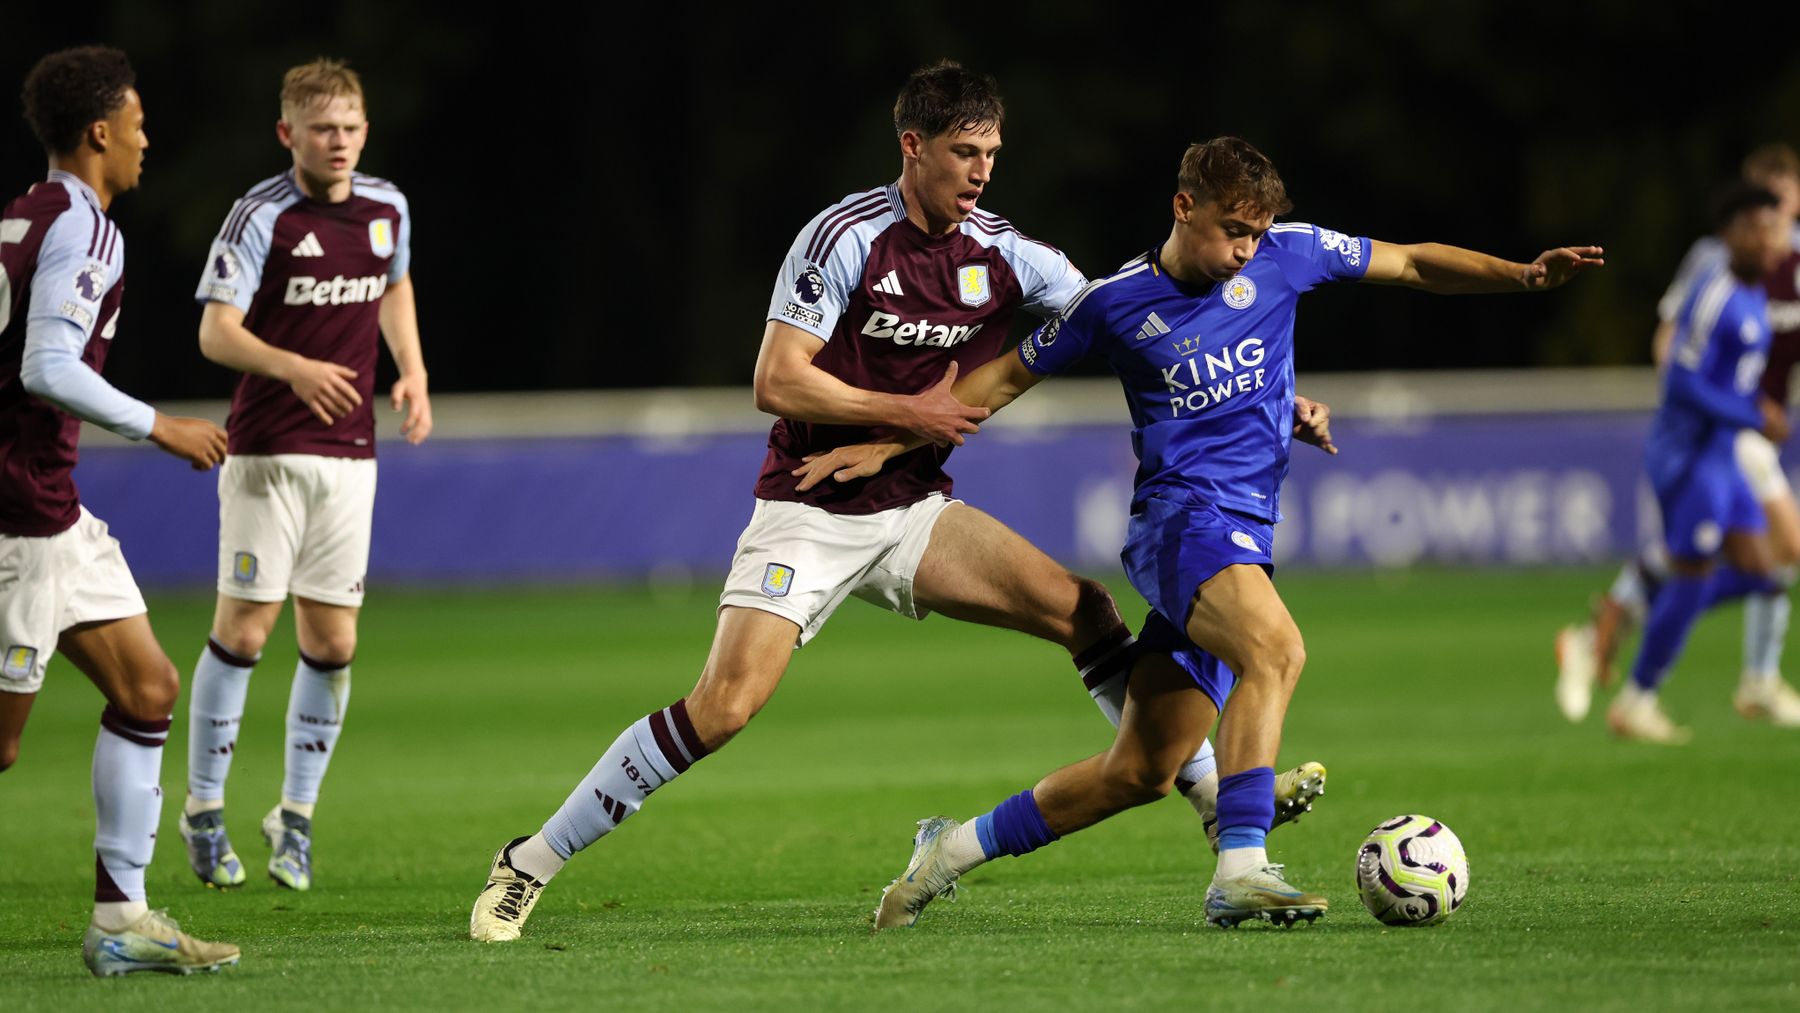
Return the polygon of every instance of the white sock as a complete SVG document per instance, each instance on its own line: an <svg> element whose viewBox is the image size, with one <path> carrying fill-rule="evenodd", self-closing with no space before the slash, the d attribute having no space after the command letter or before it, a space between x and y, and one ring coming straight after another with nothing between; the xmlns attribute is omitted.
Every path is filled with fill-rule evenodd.
<svg viewBox="0 0 1800 1013"><path fill-rule="evenodd" d="M194 669L190 689L190 725L188 751L188 813L192 814L223 805L225 783L230 770L252 670L257 659L236 656L210 638ZM195 808L196 803L217 803Z"/></svg>
<svg viewBox="0 0 1800 1013"><path fill-rule="evenodd" d="M1778 677L1791 608L1785 589L1779 593L1750 595L1746 599L1744 613L1744 673L1747 679L1772 679ZM1790 579L1784 583L1791 582L1791 574L1781 574Z"/></svg>
<svg viewBox="0 0 1800 1013"><path fill-rule="evenodd" d="M97 818L95 845L97 857L95 903L139 903L145 901L144 872L152 858L161 809L160 766L169 720L150 722L135 720L109 705L103 712L92 763L92 779ZM109 909L109 917L118 917L118 909Z"/></svg>
<svg viewBox="0 0 1800 1013"><path fill-rule="evenodd" d="M1214 879L1228 879L1261 869L1268 861L1265 847L1249 847L1220 850Z"/></svg>
<svg viewBox="0 0 1800 1013"><path fill-rule="evenodd" d="M958 876L988 861L976 830L976 819L972 818L966 822L962 823L945 837L944 857Z"/></svg>
<svg viewBox="0 0 1800 1013"><path fill-rule="evenodd" d="M297 666L291 689L286 722L286 760L282 796L285 803L313 804L317 802L319 791L342 730L342 723L350 695L351 674L348 662L335 667L303 655Z"/></svg>
<svg viewBox="0 0 1800 1013"><path fill-rule="evenodd" d="M189 794L184 805L184 811L187 815L192 816L207 812L223 810L224 803L222 799L216 800L201 800Z"/></svg>
<svg viewBox="0 0 1800 1013"><path fill-rule="evenodd" d="M1215 820L1217 811L1218 781L1215 764L1214 769L1191 783L1182 794L1205 822Z"/></svg>
<svg viewBox="0 0 1800 1013"><path fill-rule="evenodd" d="M684 699L638 720L621 733L560 807L543 826L541 835L556 854L565 860L607 834L639 809L652 792L681 774L707 753L687 716Z"/></svg>
<svg viewBox="0 0 1800 1013"><path fill-rule="evenodd" d="M118 933L132 926L148 912L147 902L141 900L122 902L95 902L92 923L107 932Z"/></svg>
<svg viewBox="0 0 1800 1013"><path fill-rule="evenodd" d="M553 850L541 831L512 847L508 860L514 869L541 884L547 884L566 865L566 860Z"/></svg>
<svg viewBox="0 0 1800 1013"><path fill-rule="evenodd" d="M292 800L284 796L280 803L280 809L287 811L311 820L314 814L315 804Z"/></svg>

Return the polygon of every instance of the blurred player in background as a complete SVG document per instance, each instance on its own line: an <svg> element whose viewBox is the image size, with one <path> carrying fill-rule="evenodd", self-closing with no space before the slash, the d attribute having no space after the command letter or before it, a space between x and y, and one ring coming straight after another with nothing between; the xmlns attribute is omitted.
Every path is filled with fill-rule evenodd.
<svg viewBox="0 0 1800 1013"><path fill-rule="evenodd" d="M60 652L92 681L107 700L91 767L97 816L95 907L83 944L84 961L97 977L149 970L188 973L237 963L238 947L192 939L165 913L147 908L145 882L161 812L160 763L180 680L150 628L144 601L108 526L82 507L72 476L82 419L134 440L147 439L202 471L211 468L225 456L225 433L207 420L169 417L115 389L99 375L119 327L125 258L123 235L106 213L116 196L137 186L148 141L134 73L124 53L112 48L87 47L50 54L31 69L22 92L26 117L49 158L49 177L6 206L0 225L0 461L6 484L0 518L0 771L16 762L23 729L52 653Z"/></svg>
<svg viewBox="0 0 1800 1013"><path fill-rule="evenodd" d="M1769 145L1754 152L1743 162L1744 181L1775 193L1789 233L1788 251L1782 262L1764 277L1772 335L1767 364L1761 380L1763 427L1738 431L1737 460L1767 518L1769 543L1775 565L1773 587L1748 594L1745 600L1743 670L1732 702L1745 719L1766 719L1782 727L1800 727L1800 696L1779 676L1780 661L1789 621L1789 593L1800 558L1800 508L1779 459L1779 448L1789 434L1787 407L1793 367L1800 361L1800 208L1800 159L1787 145ZM1667 558L1660 543L1651 543L1623 567L1609 589L1596 598L1592 621L1563 629L1556 640L1559 665L1556 698L1565 718L1579 722L1590 709L1593 684L1612 685L1614 661L1621 641L1646 616L1653 593L1668 576ZM1722 237L1712 233L1695 241L1658 306L1659 322L1651 346L1658 369L1666 367L1678 316L1697 278L1726 267L1729 255Z"/></svg>
<svg viewBox="0 0 1800 1013"><path fill-rule="evenodd" d="M931 899L953 890L960 874L1000 855L1022 855L1169 791L1179 765L1218 721L1218 863L1203 904L1206 921L1226 926L1261 917L1283 925L1324 914L1327 898L1293 888L1265 851L1283 718L1306 657L1300 633L1271 580L1273 531L1290 456L1289 420L1294 404L1293 337L1298 297L1321 284L1350 279L1450 294L1553 289L1599 261L1599 247L1555 248L1526 265L1440 244L1392 245L1300 222L1273 222L1292 207L1276 169L1262 153L1240 138L1223 137L1191 146L1182 158L1169 238L1111 276L1095 281L1016 350L975 371L952 389L962 402L998 411L1041 380L1093 354L1105 359L1124 384L1140 464L1123 558L1129 578L1154 609L1137 639L1144 654L1130 674L1124 719L1112 749L1059 771L966 824L941 817L921 821L910 866L883 893L876 928L911 925ZM802 469L803 483L859 481L893 459L900 468L920 451L893 439L816 455Z"/></svg>
<svg viewBox="0 0 1800 1013"><path fill-rule="evenodd" d="M1004 218L976 209L1001 148L1002 102L992 79L947 62L916 72L902 90L893 114L904 164L898 182L851 196L812 219L793 244L777 280L754 377L758 407L778 416L755 493L756 503L722 593L714 642L699 682L688 696L626 728L540 832L502 847L471 913L471 937L485 942L516 939L542 888L574 854L611 832L660 787L730 740L772 696L796 649L816 635L839 604L853 595L915 619L933 613L1029 633L1068 650L1098 706L1117 725L1133 644L1108 591L1098 582L1075 576L990 516L951 498L944 460L987 413L958 402L948 392L959 368L974 368L1001 353L1016 309L1052 317L1086 282L1061 252L1024 236ZM880 426L912 432L937 445L915 456L908 466L860 483L802 490L791 473L809 455L873 437ZM1217 786L1210 746L1196 740L1184 758L1183 788L1203 818L1210 817ZM1312 763L1285 774L1276 811L1284 821L1302 811L1323 786L1324 768Z"/></svg>
<svg viewBox="0 0 1800 1013"><path fill-rule="evenodd" d="M225 831L224 792L253 668L289 594L293 595L299 658L290 688L282 797L263 819L260 830L273 849L267 871L283 887L310 889L313 810L346 713L368 559L376 479L373 403L378 347L384 337L400 374L389 395L393 410L406 412L400 432L413 445L427 439L433 422L409 266L411 225L407 200L392 183L354 171L369 133L359 75L338 60L322 59L290 69L283 80L277 138L292 154L293 168L258 184L233 206L213 244L196 296L203 306L199 343L206 358L245 374L235 390L228 424L230 451L219 478L220 522L218 597L210 638L195 668L191 696L188 794L179 826L196 876L210 886L242 884L246 875Z"/></svg>
<svg viewBox="0 0 1800 1013"><path fill-rule="evenodd" d="M1620 737L1666 744L1685 743L1691 732L1673 723L1662 709L1657 695L1699 614L1716 603L1745 595L1778 596L1784 605L1786 583L1768 539L1769 520L1751 485L1742 450L1744 433L1760 430L1772 438L1785 430L1785 417L1760 389L1772 343L1763 278L1792 253L1792 219L1778 196L1766 189L1743 182L1721 198L1714 218L1727 260L1697 275L1682 302L1665 371L1663 396L1646 447L1646 468L1661 511L1666 572L1650 602L1643 640L1630 679L1608 707L1608 725ZM1785 688L1776 675L1752 676ZM1747 695L1741 686L1737 701L1743 710Z"/></svg>

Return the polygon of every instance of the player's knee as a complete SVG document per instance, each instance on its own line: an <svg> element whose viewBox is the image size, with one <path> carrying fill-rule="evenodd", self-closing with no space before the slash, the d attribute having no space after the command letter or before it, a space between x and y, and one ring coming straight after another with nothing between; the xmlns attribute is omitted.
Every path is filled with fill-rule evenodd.
<svg viewBox="0 0 1800 1013"><path fill-rule="evenodd" d="M355 655L357 640L354 633L325 636L314 640L303 652L311 665L322 670L332 670L348 667Z"/></svg>
<svg viewBox="0 0 1800 1013"><path fill-rule="evenodd" d="M0 742L0 772L4 772L16 763L19 753L19 742L17 738L10 738Z"/></svg>
<svg viewBox="0 0 1800 1013"><path fill-rule="evenodd" d="M1290 626L1274 629L1257 638L1252 650L1252 657L1246 666L1245 677L1271 679L1291 690L1298 682L1306 660L1306 653L1303 639L1297 628Z"/></svg>
<svg viewBox="0 0 1800 1013"><path fill-rule="evenodd" d="M1074 635L1084 643L1076 645L1077 650L1084 648L1095 638L1109 633L1123 625L1115 601L1104 584L1090 578L1075 576L1077 598Z"/></svg>
<svg viewBox="0 0 1800 1013"><path fill-rule="evenodd" d="M179 693L180 685L179 672L166 656L159 655L157 661L146 666L121 692L121 698L113 704L129 718L146 722L158 722L171 716Z"/></svg>
<svg viewBox="0 0 1800 1013"><path fill-rule="evenodd" d="M687 698L686 709L695 731L708 751L716 751L743 730L760 709L759 705L740 696L727 693L704 693L697 691Z"/></svg>
<svg viewBox="0 0 1800 1013"><path fill-rule="evenodd" d="M247 623L237 623L227 627L215 628L211 637L229 653L240 658L249 659L259 657L268 639L270 631L255 624Z"/></svg>
<svg viewBox="0 0 1800 1013"><path fill-rule="evenodd" d="M1161 763L1156 757L1139 755L1111 756L1104 769L1108 786L1115 798L1125 807L1147 804L1167 796L1173 789L1174 780L1181 762Z"/></svg>

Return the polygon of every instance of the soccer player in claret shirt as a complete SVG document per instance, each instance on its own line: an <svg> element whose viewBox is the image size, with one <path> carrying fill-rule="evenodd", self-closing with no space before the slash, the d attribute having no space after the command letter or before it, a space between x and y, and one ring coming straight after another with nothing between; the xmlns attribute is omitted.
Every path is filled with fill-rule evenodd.
<svg viewBox="0 0 1800 1013"><path fill-rule="evenodd" d="M241 885L246 875L225 831L224 792L252 670L288 596L293 595L299 657L290 688L282 797L260 823L272 850L268 872L283 887L310 889L313 809L345 717L368 559L376 479L373 403L377 348L384 336L400 374L389 395L394 411L407 411L400 432L414 445L429 436L432 419L409 266L411 226L407 200L392 183L354 171L369 132L361 81L343 62L323 59L288 70L283 82L277 137L292 154L293 168L258 184L236 202L213 244L196 296L204 306L198 339L206 358L242 372L228 419L229 455L221 472L217 601L211 636L196 665L191 696L188 795L179 825L195 875L211 887Z"/></svg>
<svg viewBox="0 0 1800 1013"><path fill-rule="evenodd" d="M1778 727L1800 727L1800 696L1779 674L1790 611L1789 593L1800 558L1800 507L1778 456L1790 430L1787 409L1792 371L1800 359L1800 157L1789 146L1778 144L1760 147L1743 160L1742 180L1775 193L1788 238L1786 258L1763 278L1772 335L1761 383L1763 427L1737 430L1735 448L1738 464L1767 520L1767 540L1775 566L1769 584L1746 591L1743 620L1743 659L1741 677L1732 698L1735 709L1748 720L1767 720ZM1555 639L1559 671L1554 696L1567 719L1579 723L1590 709L1593 685L1612 685L1614 659L1623 638L1646 618L1654 594L1669 577L1668 557L1659 538L1626 563L1606 591L1595 597L1591 621L1562 628ZM1657 367L1666 369L1680 314L1698 278L1726 269L1731 256L1723 238L1715 232L1695 241L1658 305L1659 323L1651 343ZM1632 737L1629 726L1614 725L1621 734Z"/></svg>
<svg viewBox="0 0 1800 1013"><path fill-rule="evenodd" d="M1401 285L1439 293L1528 291L1554 287L1598 261L1598 247L1556 248L1525 265L1435 243L1400 247L1300 222L1273 222L1292 207L1271 161L1242 139L1226 137L1191 146L1181 161L1171 234L1162 244L1089 286L1017 349L966 376L953 390L964 403L999 410L1037 382L1091 354L1102 357L1118 375L1126 392L1140 465L1123 559L1132 583L1154 609L1137 639L1145 654L1132 669L1119 736L1109 751L1063 769L967 824L939 817L921 822L910 867L884 891L876 927L912 925L927 902L952 888L960 874L994 857L1026 853L1115 813L1166 794L1179 766L1218 720L1218 864L1203 907L1207 921L1227 926L1258 917L1284 924L1324 914L1327 899L1289 886L1279 865L1268 862L1264 840L1273 820L1271 788L1284 715L1305 659L1301 635L1272 583L1272 535L1289 458L1294 389L1293 332L1298 296L1328 281L1355 280ZM904 468L909 443L886 441L823 453L799 468L802 484L860 480L890 460Z"/></svg>
<svg viewBox="0 0 1800 1013"><path fill-rule="evenodd" d="M59 651L95 684L107 701L93 758L93 790L97 811L95 908L82 949L85 962L98 977L148 970L188 973L237 963L238 947L192 939L162 912L147 908L145 882L161 811L160 760L180 682L147 620L147 610L117 542L80 502L72 476L83 419L135 440L148 440L204 471L225 457L225 434L207 420L168 417L115 389L98 374L119 331L125 257L123 235L106 214L114 198L138 184L147 143L143 108L127 56L114 48L86 47L47 55L28 74L22 96L27 119L49 158L49 178L7 205L0 219L0 462L6 488L0 511L0 771L16 762L22 732L52 654Z"/></svg>
<svg viewBox="0 0 1800 1013"><path fill-rule="evenodd" d="M914 619L933 613L1027 632L1067 648L1101 710L1117 723L1132 641L1103 585L1071 574L990 516L951 498L944 460L986 410L973 411L947 394L957 371L989 361L1002 350L1015 310L1053 316L1086 282L1061 252L1024 236L1005 219L976 209L1000 149L1003 108L993 80L948 62L912 74L898 98L894 118L903 160L900 180L847 198L816 216L793 243L776 282L754 380L758 407L782 417L771 433L750 524L742 534L721 598L715 640L699 682L687 697L627 727L539 832L502 847L471 913L471 937L485 942L516 939L544 885L574 855L617 827L657 789L730 740L771 697L796 648L816 635L839 604L851 594ZM936 444L896 470L857 484L801 490L790 473L809 455L870 437L881 425L906 430ZM1179 773L1197 809L1209 816L1215 783L1211 749L1196 739ZM1284 774L1279 811L1283 819L1299 815L1322 787L1324 768L1312 763Z"/></svg>

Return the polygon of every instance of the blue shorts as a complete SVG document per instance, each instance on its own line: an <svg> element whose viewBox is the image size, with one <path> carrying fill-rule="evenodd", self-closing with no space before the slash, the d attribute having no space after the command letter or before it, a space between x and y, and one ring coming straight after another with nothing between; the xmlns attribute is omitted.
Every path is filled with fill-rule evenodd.
<svg viewBox="0 0 1800 1013"><path fill-rule="evenodd" d="M1733 455L1707 454L1698 457L1678 481L1656 491L1663 519L1665 543L1670 556L1680 559L1706 559L1716 555L1722 546L1724 534L1730 531L1763 531L1767 525L1766 517Z"/></svg>
<svg viewBox="0 0 1800 1013"><path fill-rule="evenodd" d="M1131 585L1148 601L1153 611L1138 639L1146 650L1171 655L1221 709L1236 678L1223 663L1191 642L1184 629L1196 589L1228 566L1239 564L1258 565L1273 574L1272 542L1273 525L1261 519L1210 505L1149 497L1133 512L1122 557Z"/></svg>

